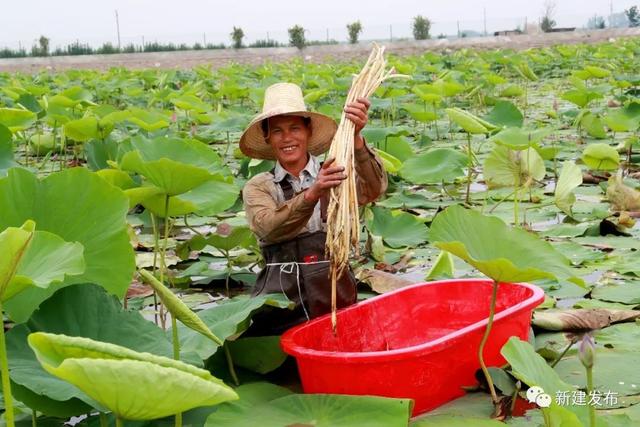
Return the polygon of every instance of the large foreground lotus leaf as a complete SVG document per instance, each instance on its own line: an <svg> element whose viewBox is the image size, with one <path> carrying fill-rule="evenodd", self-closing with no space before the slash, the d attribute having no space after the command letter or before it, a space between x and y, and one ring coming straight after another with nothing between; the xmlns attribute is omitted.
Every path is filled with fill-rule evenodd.
<svg viewBox="0 0 640 427"><path fill-rule="evenodd" d="M37 361L33 352L28 346L27 337L31 332L45 332L83 337L124 346L133 350L169 357L173 354L172 345L164 331L141 316L138 311L126 311L115 297L107 295L105 291L98 286L90 284L81 284L61 289L41 305L26 323L15 326L7 334L7 349L12 382L28 390L36 398L38 406L33 406L36 410L52 415L46 410L57 405L68 411L61 402L74 401L94 402L82 392L68 383L46 373ZM182 358L199 362L197 356L183 353ZM65 416L77 415L84 412L64 412ZM69 308L61 311L61 307Z"/></svg>
<svg viewBox="0 0 640 427"><path fill-rule="evenodd" d="M37 119L37 115L29 110L9 108L0 108L0 123L13 132L25 130L31 126Z"/></svg>
<svg viewBox="0 0 640 427"><path fill-rule="evenodd" d="M521 282L545 278L566 279L578 284L583 284L582 279L576 277L570 266L570 261L548 243L521 229L510 228L497 217L485 216L478 212L454 205L436 216L430 228L430 238L436 246L463 259L488 277L500 282Z"/></svg>
<svg viewBox="0 0 640 427"><path fill-rule="evenodd" d="M467 165L468 161L467 156L458 151L447 148L437 148L415 157L410 158L404 162L399 172L403 178L415 184L435 184L445 182L451 182L455 179L464 175L464 169Z"/></svg>
<svg viewBox="0 0 640 427"><path fill-rule="evenodd" d="M169 197L168 212L168 216L178 216L193 213L204 216L213 216L233 206L239 195L239 188L231 182L231 178L224 178L218 174L211 175L206 182L182 194ZM156 215L163 217L165 213L165 203L166 195L157 187L140 187L146 189L137 194L137 189L127 190L127 193L133 193L140 196L140 203Z"/></svg>
<svg viewBox="0 0 640 427"><path fill-rule="evenodd" d="M528 148L524 150L512 150L506 146L498 145L491 152L484 162L483 174L487 183L490 188L505 186L513 187L530 186L533 180L539 181L544 178L546 171L543 159L534 148Z"/></svg>
<svg viewBox="0 0 640 427"><path fill-rule="evenodd" d="M411 405L411 399L395 399L379 397L318 394L291 394L279 387L268 384L254 383L238 387L239 401L222 404L207 420L205 427L251 427L255 426L268 427L297 426L335 427L383 427L407 426Z"/></svg>
<svg viewBox="0 0 640 427"><path fill-rule="evenodd" d="M367 226L373 235L382 236L387 245L394 248L405 247L414 247L426 242L429 235L429 229L417 217L409 213L403 212L393 212L389 210L377 207L372 207L371 210L373 214L372 220L368 221Z"/></svg>
<svg viewBox="0 0 640 427"><path fill-rule="evenodd" d="M572 216L571 208L576 199L573 191L582 184L583 180L581 168L571 161L566 161L563 165L556 186L554 199L556 206L569 216Z"/></svg>
<svg viewBox="0 0 640 427"><path fill-rule="evenodd" d="M122 418L134 420L145 420L159 418L182 412L200 406L210 406L238 398L236 393L220 380L212 376L208 371L171 359L146 353L141 353L116 345L83 338L37 332L29 335L28 342L42 365L47 372L73 384L93 399Z"/></svg>
<svg viewBox="0 0 640 427"><path fill-rule="evenodd" d="M590 169L597 170L613 170L617 169L620 162L620 157L616 149L605 143L593 143L595 144L590 144L583 150L582 160Z"/></svg>
<svg viewBox="0 0 640 427"><path fill-rule="evenodd" d="M0 297L3 302L8 301L30 286L45 288L56 282L62 282L66 276L79 275L83 273L85 269L82 244L66 242L59 237L49 232L33 231L33 221L28 221L20 229L12 227L5 229L0 235L0 251L3 255L3 260L0 264ZM22 305L9 302L6 306L8 314L12 319L26 319L38 306L40 301L22 300ZM5 261L9 261L9 271L5 267Z"/></svg>
<svg viewBox="0 0 640 427"><path fill-rule="evenodd" d="M7 302L7 310L18 309L25 304L36 306L50 296L60 287L75 283L96 283L112 293L122 297L129 285L135 269L135 261L127 230L126 216L129 202L121 190L109 184L95 174L83 168L75 168L52 174L41 180L27 170L13 168L7 177L0 179L0 206L11 206L11 209L0 209L0 229L19 226L29 219L37 223L37 229L55 234L67 242L79 242L84 248L85 270L83 274L68 277L61 283L45 289L30 287ZM15 320L25 321L26 317Z"/></svg>

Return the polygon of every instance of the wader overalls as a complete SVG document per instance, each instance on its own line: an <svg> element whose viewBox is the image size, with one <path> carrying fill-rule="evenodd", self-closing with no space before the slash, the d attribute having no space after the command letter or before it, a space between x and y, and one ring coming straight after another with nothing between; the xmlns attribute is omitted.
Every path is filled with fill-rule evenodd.
<svg viewBox="0 0 640 427"><path fill-rule="evenodd" d="M258 274L253 296L274 293L284 294L295 304L295 308L291 310L268 307L253 316L253 323L249 331L251 335L280 335L288 328L331 311L331 284L329 263L320 261L326 261L325 254L326 233L321 231L312 233L304 233L291 240L262 247L262 252L267 266ZM350 269L337 280L337 307L342 308L355 303L357 299L356 280ZM285 179L279 182L286 201L295 195L291 184Z"/></svg>

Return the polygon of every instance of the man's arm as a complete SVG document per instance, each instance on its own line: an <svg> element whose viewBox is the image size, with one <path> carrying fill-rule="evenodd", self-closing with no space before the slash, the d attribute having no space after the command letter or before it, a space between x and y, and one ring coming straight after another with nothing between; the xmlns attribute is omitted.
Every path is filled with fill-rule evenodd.
<svg viewBox="0 0 640 427"><path fill-rule="evenodd" d="M388 185L388 178L383 166L381 160L366 143L360 148L356 148L354 154L356 177L356 185L358 200L358 204L362 206L377 200L381 195L385 193Z"/></svg>
<svg viewBox="0 0 640 427"><path fill-rule="evenodd" d="M292 239L299 234L300 230L306 225L314 211L316 201L310 201L305 198L306 193L302 192L278 206L274 198L270 187L273 183L267 174L262 179L250 180L243 189L243 198L245 210L250 229L260 238L270 243L275 243Z"/></svg>

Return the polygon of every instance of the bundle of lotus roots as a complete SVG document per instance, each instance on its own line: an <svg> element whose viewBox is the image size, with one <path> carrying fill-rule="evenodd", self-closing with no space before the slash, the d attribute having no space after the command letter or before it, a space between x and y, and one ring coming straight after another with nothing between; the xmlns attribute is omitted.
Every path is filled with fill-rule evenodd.
<svg viewBox="0 0 640 427"><path fill-rule="evenodd" d="M338 166L344 166L347 177L338 187L332 189L330 193L330 201L327 214L327 237L325 251L330 259L332 311L332 326L335 334L337 329L336 306L336 281L349 267L349 258L352 247L357 257L359 250L359 241L360 237L359 218L354 160L354 123L346 117L346 113L343 111L338 129L332 141L328 157L335 159L334 164ZM395 73L394 69L386 70L386 62L383 56L384 48L374 44L373 50L362 70L354 79L346 100L346 104L351 103L362 97L369 98L384 80L393 77L405 77Z"/></svg>

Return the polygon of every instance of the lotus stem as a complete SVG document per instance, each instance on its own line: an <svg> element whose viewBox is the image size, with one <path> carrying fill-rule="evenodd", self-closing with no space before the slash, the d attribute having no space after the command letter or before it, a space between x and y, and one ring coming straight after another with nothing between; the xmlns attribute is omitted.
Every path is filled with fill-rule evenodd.
<svg viewBox="0 0 640 427"><path fill-rule="evenodd" d="M4 321L0 328L0 365L2 380L2 388L4 396L5 408L5 418L7 427L14 427L13 398L12 398L9 374L4 327ZM4 317L4 311L0 302L0 316Z"/></svg>
<svg viewBox="0 0 640 427"><path fill-rule="evenodd" d="M177 321L175 316L171 314L172 328L172 336L173 352L173 356L175 360L180 360L180 345L177 326Z"/></svg>
<svg viewBox="0 0 640 427"><path fill-rule="evenodd" d="M562 352L550 365L551 368L554 368L559 362L566 354L569 350L575 343L576 342L572 339Z"/></svg>
<svg viewBox="0 0 640 427"><path fill-rule="evenodd" d="M226 343L222 345L230 374L236 386L240 385L235 369L232 357L229 349L227 344Z"/></svg>
<svg viewBox="0 0 640 427"><path fill-rule="evenodd" d="M478 356L482 370L488 385L492 398L494 404L498 402L498 399L493 382L485 363L483 354L485 345L488 339L492 327L495 309L498 286L498 282L494 280L492 286L492 292L488 322L478 350Z"/></svg>
<svg viewBox="0 0 640 427"><path fill-rule="evenodd" d="M100 427L108 427L108 423L107 418L105 413L101 412L100 414L99 412Z"/></svg>
<svg viewBox="0 0 640 427"><path fill-rule="evenodd" d="M157 269L157 261L159 246L159 235L156 218L156 215L152 213L151 218L152 225L154 238L154 247L153 268L152 273L155 274ZM154 301L154 320L156 325L159 325L158 316L158 301L156 293L154 289L153 295Z"/></svg>
<svg viewBox="0 0 640 427"><path fill-rule="evenodd" d="M587 385L587 396L591 396L593 389L593 373L592 371L593 367L586 367ZM593 404L588 405L589 409L589 413L590 427L596 427L596 410Z"/></svg>
<svg viewBox="0 0 640 427"><path fill-rule="evenodd" d="M514 214L514 225L515 227L519 227L519 185L516 185L515 191L514 194L514 202L513 206Z"/></svg>
<svg viewBox="0 0 640 427"><path fill-rule="evenodd" d="M472 179L473 167L473 159L471 143L471 134L467 132L468 161L467 184L466 191L465 202L468 206L470 203L470 188Z"/></svg>
<svg viewBox="0 0 640 427"><path fill-rule="evenodd" d="M182 413L179 413L175 415L175 427L182 427Z"/></svg>
<svg viewBox="0 0 640 427"><path fill-rule="evenodd" d="M166 263L165 259L169 232L169 220L168 216L169 206L169 194L165 195L164 220L164 233L162 246L160 258L160 276L159 281L164 285L164 272L166 267ZM162 303L160 304L161 312L160 316L163 329L166 329L166 315L164 311Z"/></svg>
<svg viewBox="0 0 640 427"><path fill-rule="evenodd" d="M116 419L115 423L116 427L123 427L123 422L121 418L120 417L116 417Z"/></svg>
<svg viewBox="0 0 640 427"><path fill-rule="evenodd" d="M438 125L437 113L436 106L435 102L432 103L433 111L433 112L435 116L434 124L436 132L436 139L439 140L440 140L439 130Z"/></svg>

